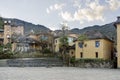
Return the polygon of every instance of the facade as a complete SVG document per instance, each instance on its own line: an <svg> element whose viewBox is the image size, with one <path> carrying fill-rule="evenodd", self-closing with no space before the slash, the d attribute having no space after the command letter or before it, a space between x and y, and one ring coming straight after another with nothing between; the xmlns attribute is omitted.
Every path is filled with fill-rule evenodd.
<svg viewBox="0 0 120 80"><path fill-rule="evenodd" d="M104 35L98 31L86 31L84 34L86 35L88 39L86 40L80 41L76 41L75 44L75 58L78 59L88 59L86 58L91 59L102 59L106 60L107 59L111 59L112 56L111 56L113 53L112 54L113 50L113 41L109 39Z"/></svg>
<svg viewBox="0 0 120 80"><path fill-rule="evenodd" d="M68 34L68 39L69 49L68 47L69 51L70 52L68 52L70 56L70 57L74 57L75 55L75 44L74 39L75 41L78 37L78 35L76 34ZM60 37L56 37L54 40L54 52L59 53L57 52L61 52L59 51L60 49L60 45L59 47L60 43Z"/></svg>
<svg viewBox="0 0 120 80"><path fill-rule="evenodd" d="M120 68L120 18L119 16L116 22L115 21L115 26L117 29L117 67Z"/></svg>
<svg viewBox="0 0 120 80"><path fill-rule="evenodd" d="M60 38L58 37L56 37L54 41L54 52L59 52L59 47L60 41L59 43Z"/></svg>
<svg viewBox="0 0 120 80"><path fill-rule="evenodd" d="M30 34L18 37L14 42L13 41L14 46L17 46L15 47L14 47L13 51L27 52L30 51L30 52L37 51L42 51L44 49L49 49L52 53L53 51L53 45L54 47L53 42L53 35L50 33L41 33L37 34L33 33L30 33Z"/></svg>
<svg viewBox="0 0 120 80"><path fill-rule="evenodd" d="M4 40L4 30L2 29L0 29L0 45L2 45Z"/></svg>
<svg viewBox="0 0 120 80"><path fill-rule="evenodd" d="M90 40L85 40L84 42L76 41L75 44L75 58L78 59L102 59L106 60L107 59L111 59L112 52L113 46L112 41L105 39L92 39Z"/></svg>
<svg viewBox="0 0 120 80"><path fill-rule="evenodd" d="M11 25L11 21L5 21L4 24L4 43L3 41L4 45L10 42L11 42L12 35L14 34L19 35L23 35L24 33L24 27L23 26L19 26Z"/></svg>

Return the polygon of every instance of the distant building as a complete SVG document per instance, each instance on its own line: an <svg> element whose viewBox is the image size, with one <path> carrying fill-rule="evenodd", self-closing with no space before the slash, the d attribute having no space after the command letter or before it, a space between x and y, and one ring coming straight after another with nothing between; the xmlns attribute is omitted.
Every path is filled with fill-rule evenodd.
<svg viewBox="0 0 120 80"><path fill-rule="evenodd" d="M44 33L37 33L39 34L31 33L27 35L21 36L19 36L13 43L13 51L27 52L30 51L30 52L37 51L42 51L44 47L45 50L45 48L51 50L49 51L53 52L53 45L54 47L53 43L53 39L54 39L52 34L50 33L46 33L48 32Z"/></svg>
<svg viewBox="0 0 120 80"><path fill-rule="evenodd" d="M4 24L4 43L3 41L4 45L10 42L11 42L12 36L13 34L20 35L24 35L24 27L23 26L19 26L13 25L12 26L11 21L5 21Z"/></svg>

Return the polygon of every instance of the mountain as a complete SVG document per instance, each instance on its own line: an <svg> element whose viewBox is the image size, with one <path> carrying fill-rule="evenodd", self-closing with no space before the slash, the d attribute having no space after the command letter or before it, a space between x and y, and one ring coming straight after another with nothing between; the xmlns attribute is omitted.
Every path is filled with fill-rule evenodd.
<svg viewBox="0 0 120 80"><path fill-rule="evenodd" d="M32 24L32 23L21 20L13 18L14 19L10 18L3 18L4 22L5 20L9 21L10 19L12 25L13 24L19 26L24 26L24 32L25 34L30 32L31 30L35 32L35 33L40 32L45 32L50 31L50 29L42 25L37 24L39 25Z"/></svg>
<svg viewBox="0 0 120 80"><path fill-rule="evenodd" d="M82 29L76 28L71 29L69 32L72 33L78 34L82 34L88 31L99 31L100 32L107 37L112 40L116 42L116 30L114 26L114 22L100 26L99 25L89 26ZM59 30L54 31L58 33L59 31L59 33L62 31Z"/></svg>
<svg viewBox="0 0 120 80"><path fill-rule="evenodd" d="M116 30L114 26L114 22L100 26L99 25L89 26L82 29L76 28L70 30L70 33L81 34L85 33L87 31L91 31L91 30L95 31L95 30L100 32L106 36L110 39L114 40L115 42L116 40ZM27 33L28 33L32 30L37 33L42 32L52 31L50 29L45 26L41 25L37 25L33 24L32 23L17 19L13 18L14 19L10 18L3 18L3 20L10 20L12 24L23 26L24 26L24 32ZM60 35L62 33L61 30L56 30L53 32L55 32L57 36L60 32Z"/></svg>

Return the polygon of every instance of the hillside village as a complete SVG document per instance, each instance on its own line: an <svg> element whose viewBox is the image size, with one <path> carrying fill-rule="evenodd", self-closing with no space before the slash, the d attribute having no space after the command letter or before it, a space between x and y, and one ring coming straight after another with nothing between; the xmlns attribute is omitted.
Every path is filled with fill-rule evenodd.
<svg viewBox="0 0 120 80"><path fill-rule="evenodd" d="M69 58L75 58L75 60L84 59L93 59L110 60L116 60L116 49L114 39L110 38L99 31L97 30L88 30L86 31L82 34L78 34L72 33L67 30L67 26L63 25L61 32L59 32L59 33L48 30L47 32L39 32L35 33L34 30L31 30L29 33L25 34L24 27L25 26L21 26L15 25L9 20L8 21L4 21L4 28L2 29L0 29L0 44L3 45L11 44L11 51L18 54L23 53L25 54L30 53L35 54L32 52L40 53L38 52L43 53L47 51L49 52L47 53L51 53L54 55L62 55L66 54L69 55ZM5 50L9 48L5 47L2 49ZM63 38L63 42L61 44L61 38ZM65 39L66 37L66 42L64 41Z"/></svg>

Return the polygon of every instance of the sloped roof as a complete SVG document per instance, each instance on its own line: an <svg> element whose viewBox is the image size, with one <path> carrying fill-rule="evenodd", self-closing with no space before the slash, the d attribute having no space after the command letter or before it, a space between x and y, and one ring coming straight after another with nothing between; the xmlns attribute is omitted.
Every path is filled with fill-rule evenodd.
<svg viewBox="0 0 120 80"><path fill-rule="evenodd" d="M19 36L15 41L15 42L22 43L39 43L39 41L35 40L35 39L24 36Z"/></svg>
<svg viewBox="0 0 120 80"><path fill-rule="evenodd" d="M113 40L111 40L106 36L100 32L96 30L89 30L91 31L86 31L84 34L86 35L88 39L106 39L111 41Z"/></svg>
<svg viewBox="0 0 120 80"><path fill-rule="evenodd" d="M86 31L84 34L90 39L97 39L108 38L100 32L95 30L89 30L91 31Z"/></svg>

